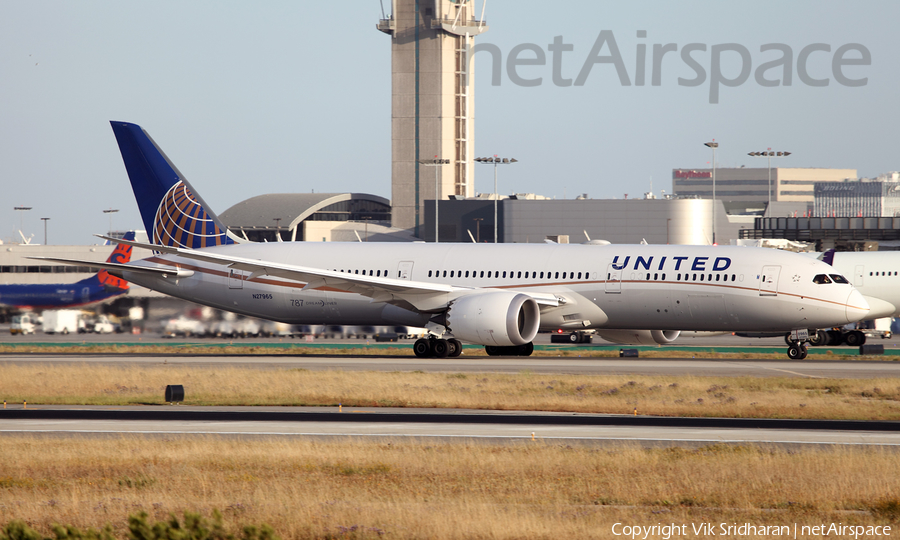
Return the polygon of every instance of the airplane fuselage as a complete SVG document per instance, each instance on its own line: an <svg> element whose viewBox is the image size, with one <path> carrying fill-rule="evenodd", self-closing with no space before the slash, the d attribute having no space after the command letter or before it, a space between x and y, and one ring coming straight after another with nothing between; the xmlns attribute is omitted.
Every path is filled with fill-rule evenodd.
<svg viewBox="0 0 900 540"><path fill-rule="evenodd" d="M602 328L615 329L650 328L659 330L778 331L815 327L859 320L869 308L849 283L814 284L814 276L836 272L823 262L771 249L718 246L584 245L527 244L270 243L233 245L205 248L211 253L360 275L485 290L507 290L554 295L561 299L560 306L542 306L540 326L542 330ZM260 275L172 255L159 255L134 263L142 266L173 267L194 273L185 277L161 277L125 271L125 279L167 294L222 309L292 324L402 324L423 326L432 315L327 286L304 289L305 284L275 276Z"/></svg>
<svg viewBox="0 0 900 540"><path fill-rule="evenodd" d="M87 306L113 298L127 292L128 290L108 289L98 284L89 284L82 282L65 284L16 284L0 285L0 307L11 307L36 310L41 309L56 309Z"/></svg>

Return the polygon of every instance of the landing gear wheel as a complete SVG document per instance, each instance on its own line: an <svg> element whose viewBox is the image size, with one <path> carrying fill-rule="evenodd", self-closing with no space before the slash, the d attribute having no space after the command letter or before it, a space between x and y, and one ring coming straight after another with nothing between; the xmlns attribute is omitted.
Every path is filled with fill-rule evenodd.
<svg viewBox="0 0 900 540"><path fill-rule="evenodd" d="M450 338L452 339L447 340L450 347L450 352L448 357L454 358L459 357L462 353L462 345L460 341L454 338Z"/></svg>
<svg viewBox="0 0 900 540"><path fill-rule="evenodd" d="M839 346L844 342L844 338L843 334L839 331L832 330L828 331L829 341L829 345L835 346Z"/></svg>
<svg viewBox="0 0 900 540"><path fill-rule="evenodd" d="M805 345L801 345L800 348L801 353L800 358L802 360L807 358L808 354L808 349Z"/></svg>
<svg viewBox="0 0 900 540"><path fill-rule="evenodd" d="M809 340L810 345L815 346L824 346L827 342L827 335L825 332L817 330L812 333Z"/></svg>
<svg viewBox="0 0 900 540"><path fill-rule="evenodd" d="M785 342L789 347L794 345L795 342L792 340L790 331L789 332L785 334L784 339Z"/></svg>
<svg viewBox="0 0 900 540"><path fill-rule="evenodd" d="M432 341L431 347L431 351L434 357L439 358L445 358L449 356L450 350L450 346L446 340L442 339L437 339Z"/></svg>
<svg viewBox="0 0 900 540"><path fill-rule="evenodd" d="M534 347L532 342L516 347L517 351L516 351L518 356L529 356L533 353Z"/></svg>
<svg viewBox="0 0 900 540"><path fill-rule="evenodd" d="M796 345L797 344L793 344L787 349L787 354L790 359L795 360L802 359L803 352L800 346Z"/></svg>
<svg viewBox="0 0 900 540"><path fill-rule="evenodd" d="M498 356L501 354L500 351L500 347L494 346L485 346L485 352L486 352L488 356Z"/></svg>
<svg viewBox="0 0 900 540"><path fill-rule="evenodd" d="M852 331L846 334L844 338L847 344L852 347L863 345L865 342L866 336L862 332L858 331Z"/></svg>
<svg viewBox="0 0 900 540"><path fill-rule="evenodd" d="M431 347L427 339L421 338L415 341L413 348L416 357L421 358L427 358L431 356Z"/></svg>
<svg viewBox="0 0 900 540"><path fill-rule="evenodd" d="M571 343L580 343L581 341L581 336L578 332L574 332L570 334L569 339Z"/></svg>

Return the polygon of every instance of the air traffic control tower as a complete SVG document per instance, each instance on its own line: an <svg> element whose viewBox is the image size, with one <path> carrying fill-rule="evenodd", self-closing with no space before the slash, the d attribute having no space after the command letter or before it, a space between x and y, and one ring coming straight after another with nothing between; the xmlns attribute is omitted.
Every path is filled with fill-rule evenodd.
<svg viewBox="0 0 900 540"><path fill-rule="evenodd" d="M446 199L451 195L473 196L474 120L473 85L468 56L474 37L488 29L483 19L483 3L481 13L475 13L475 0L391 0L391 13L378 22L377 28L392 37L392 226L406 230L421 238L425 215L423 207L425 200ZM447 165L422 166L419 160L448 159ZM440 180L435 194L435 169Z"/></svg>

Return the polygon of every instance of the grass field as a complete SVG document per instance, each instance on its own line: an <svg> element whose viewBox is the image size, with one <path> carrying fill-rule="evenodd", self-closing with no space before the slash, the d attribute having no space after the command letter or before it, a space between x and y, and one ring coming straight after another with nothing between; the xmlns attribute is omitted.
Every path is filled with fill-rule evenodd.
<svg viewBox="0 0 900 540"><path fill-rule="evenodd" d="M185 389L185 405L371 406L556 411L623 414L679 416L900 420L900 382L896 379L831 379L667 376L551 375L525 371L514 374L485 373L481 374L405 372L313 371L286 368L260 369L249 367L192 367L180 365L131 365L123 367L91 364L58 365L52 364L0 365L0 398L12 403L126 405L163 403L166 384L182 384Z"/></svg>
<svg viewBox="0 0 900 540"><path fill-rule="evenodd" d="M128 515L144 510L156 521L187 510L210 516L214 508L223 512L227 527L237 531L242 523L267 523L284 539L329 538L611 538L611 527L618 522L635 525L721 523L780 525L834 523L900 526L900 475L896 474L898 455L890 450L843 448L797 452L754 447L711 446L696 450L672 449L644 450L629 446L602 449L531 442L506 446L451 444L429 445L412 442L377 443L354 440L315 442L298 438L244 439L221 437L156 437L78 438L6 434L0 456L0 523L22 518L46 535L54 522L94 528L110 523L121 534Z"/></svg>

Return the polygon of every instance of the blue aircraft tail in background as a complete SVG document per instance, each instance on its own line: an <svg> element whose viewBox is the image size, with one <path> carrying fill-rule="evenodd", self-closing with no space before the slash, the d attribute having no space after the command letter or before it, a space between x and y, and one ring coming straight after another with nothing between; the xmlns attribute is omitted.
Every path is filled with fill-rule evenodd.
<svg viewBox="0 0 900 540"><path fill-rule="evenodd" d="M14 284L0 285L0 306L24 309L60 309L83 306L101 302L126 293L129 287L127 282L110 274L104 269L96 274L74 283L48 284ZM124 244L119 244L108 258L106 262L129 263L132 253L132 247ZM132 230L122 236L126 240L135 240L135 234Z"/></svg>
<svg viewBox="0 0 900 540"><path fill-rule="evenodd" d="M128 175L147 231L150 236L151 243L173 247L201 248L211 246L236 243L219 219L196 193L180 172L144 130L136 124L112 121L111 125L119 146Z"/></svg>

